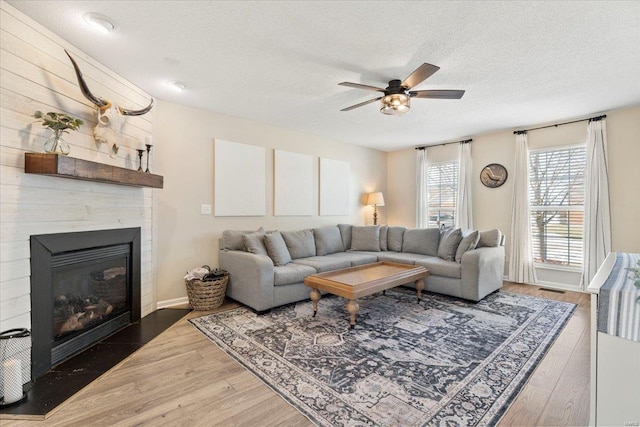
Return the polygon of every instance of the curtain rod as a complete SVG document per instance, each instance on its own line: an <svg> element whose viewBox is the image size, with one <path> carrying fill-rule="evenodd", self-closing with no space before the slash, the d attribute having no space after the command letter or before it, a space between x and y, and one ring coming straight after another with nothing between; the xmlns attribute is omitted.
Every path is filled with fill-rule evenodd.
<svg viewBox="0 0 640 427"><path fill-rule="evenodd" d="M469 143L473 141L472 139L468 139L466 140L465 140L450 142L439 144L434 145L426 146L415 147L416 150L423 150L430 147L433 147L446 145L459 143L462 144Z"/></svg>
<svg viewBox="0 0 640 427"><path fill-rule="evenodd" d="M529 131L537 130L542 129L561 126L561 125L565 125L585 121L590 121L588 122L602 120L602 119L607 117L606 115L602 115L600 116L593 117L591 118L583 119L567 122L550 125L534 128L522 130L515 131L512 133L517 134L523 134Z"/></svg>

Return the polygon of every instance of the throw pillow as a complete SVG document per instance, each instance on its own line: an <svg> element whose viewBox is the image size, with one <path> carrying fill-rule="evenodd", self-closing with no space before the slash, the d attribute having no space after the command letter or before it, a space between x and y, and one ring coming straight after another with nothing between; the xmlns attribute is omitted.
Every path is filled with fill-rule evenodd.
<svg viewBox="0 0 640 427"><path fill-rule="evenodd" d="M328 227L316 228L313 229L313 236L315 240L316 254L317 256L321 256L338 252L344 252L344 247L339 228L336 226L326 226Z"/></svg>
<svg viewBox="0 0 640 427"><path fill-rule="evenodd" d="M340 231L341 237L343 243L343 247L344 247L346 251L351 246L352 230L352 225L350 224L339 224L337 225Z"/></svg>
<svg viewBox="0 0 640 427"><path fill-rule="evenodd" d="M269 255L264 244L265 231L256 231L256 232L243 234L242 237L246 250L254 254L261 255Z"/></svg>
<svg viewBox="0 0 640 427"><path fill-rule="evenodd" d="M478 243L479 239L479 234L478 230L466 230L461 233L463 237L457 249L455 256L455 260L457 263L461 263L462 256L468 251L475 249Z"/></svg>
<svg viewBox="0 0 640 427"><path fill-rule="evenodd" d="M316 250L313 232L309 229L304 230L280 232L285 242L292 259L311 257L316 255Z"/></svg>
<svg viewBox="0 0 640 427"><path fill-rule="evenodd" d="M457 249L462 239L462 233L460 228L455 229L452 228L445 230L442 234L438 248L437 256L442 259L450 261L454 261Z"/></svg>
<svg viewBox="0 0 640 427"><path fill-rule="evenodd" d="M497 229L493 229L489 230L484 230L479 232L480 236L479 237L479 241L477 247L495 247L499 246L502 237L502 233Z"/></svg>
<svg viewBox="0 0 640 427"><path fill-rule="evenodd" d="M275 232L266 234L264 237L264 241L269 257L273 260L274 265L279 266L285 265L289 263L292 259L286 245L284 240L280 232L276 231Z"/></svg>
<svg viewBox="0 0 640 427"><path fill-rule="evenodd" d="M380 241L379 237L380 231L380 227L376 225L374 226L353 226L352 229L351 250L368 251L380 252Z"/></svg>
<svg viewBox="0 0 640 427"><path fill-rule="evenodd" d="M389 227L385 225L380 227L380 237L379 235L380 243L380 250L383 251L387 251L388 249L388 229Z"/></svg>
<svg viewBox="0 0 640 427"><path fill-rule="evenodd" d="M220 249L225 250L245 250L245 245L243 239L243 234L251 233L255 230L247 230L243 231L239 230L224 230L222 236L220 244ZM263 226L257 230L257 232L264 232Z"/></svg>
<svg viewBox="0 0 640 427"><path fill-rule="evenodd" d="M425 229L409 229L404 232L402 250L402 252L420 254L432 256L437 256L440 239L440 230L437 228L427 228Z"/></svg>
<svg viewBox="0 0 640 427"><path fill-rule="evenodd" d="M397 226L389 226L387 232L387 250L390 251L401 252L403 244L403 238L405 230L405 227Z"/></svg>

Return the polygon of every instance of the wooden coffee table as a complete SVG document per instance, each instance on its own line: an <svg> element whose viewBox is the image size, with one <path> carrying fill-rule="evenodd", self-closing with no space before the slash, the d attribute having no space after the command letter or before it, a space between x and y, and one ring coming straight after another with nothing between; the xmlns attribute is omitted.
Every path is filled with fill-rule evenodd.
<svg viewBox="0 0 640 427"><path fill-rule="evenodd" d="M311 288L310 297L313 302L314 318L316 314L318 303L321 297L320 290L349 299L346 308L350 316L350 328L355 327L355 317L360 308L356 299L389 289L410 282L415 282L418 302L420 302L422 290L424 289L424 279L429 273L425 267L405 264L386 262L380 262L311 275L304 280L305 285Z"/></svg>

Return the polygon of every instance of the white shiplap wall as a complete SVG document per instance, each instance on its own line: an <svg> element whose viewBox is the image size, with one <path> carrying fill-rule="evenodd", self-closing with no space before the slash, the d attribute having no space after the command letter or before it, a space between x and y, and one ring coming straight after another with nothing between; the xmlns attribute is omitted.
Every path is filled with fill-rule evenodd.
<svg viewBox="0 0 640 427"><path fill-rule="evenodd" d="M130 109L141 109L149 103L150 96L9 5L0 0L0 253L0 331L20 327L30 328L30 258L29 239L30 235L134 227L142 227L142 316L156 309L155 271L154 190L36 175L24 174L24 152L44 152L42 146L51 133L32 118L35 110L64 112L80 118L85 122L78 132L72 132L64 137L71 147L70 156L133 169L138 168L136 151L152 133L153 111L143 116L126 118L117 159L111 159L106 146L95 143L92 133L97 118L96 107L82 96L71 63L64 52L65 48L75 57L91 90L94 94Z"/></svg>

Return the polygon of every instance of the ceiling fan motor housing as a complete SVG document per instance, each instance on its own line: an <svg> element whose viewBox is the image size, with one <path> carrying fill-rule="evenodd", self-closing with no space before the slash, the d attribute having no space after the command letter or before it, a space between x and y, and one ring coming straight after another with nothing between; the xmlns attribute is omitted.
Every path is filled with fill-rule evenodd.
<svg viewBox="0 0 640 427"><path fill-rule="evenodd" d="M393 79L395 80L390 80L388 86L385 90L385 94L389 95L390 94L399 94L401 93L408 94L408 89L402 86L402 82L401 80Z"/></svg>

